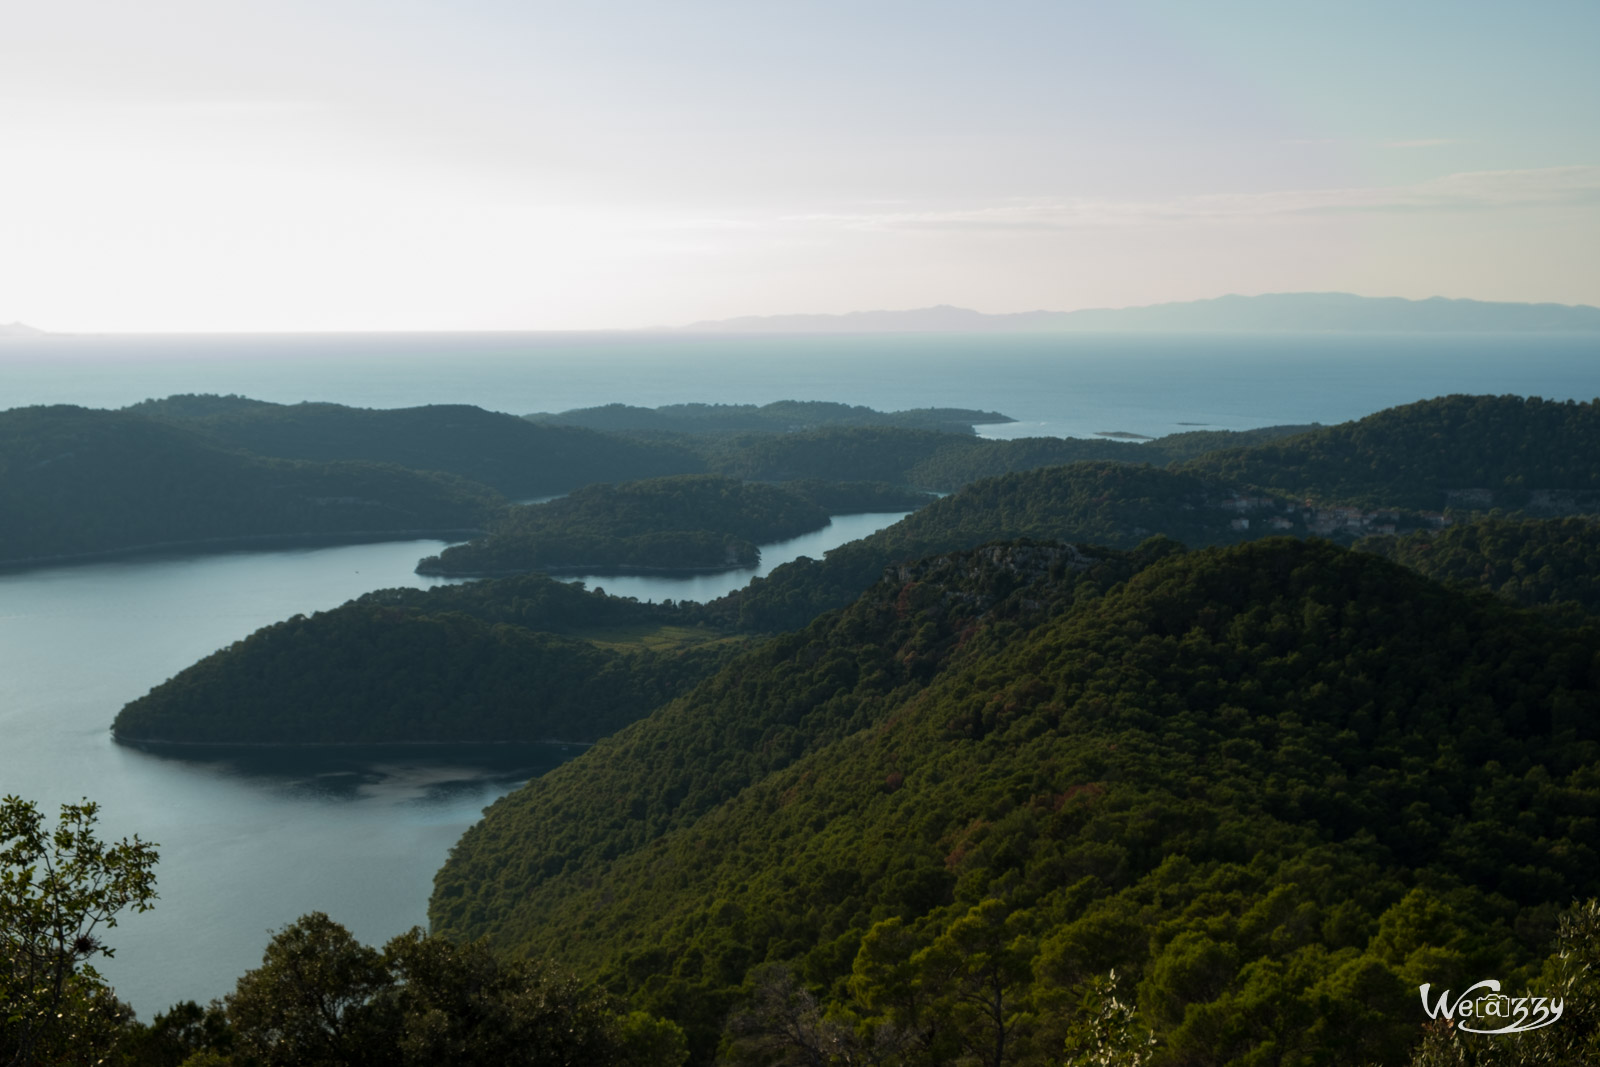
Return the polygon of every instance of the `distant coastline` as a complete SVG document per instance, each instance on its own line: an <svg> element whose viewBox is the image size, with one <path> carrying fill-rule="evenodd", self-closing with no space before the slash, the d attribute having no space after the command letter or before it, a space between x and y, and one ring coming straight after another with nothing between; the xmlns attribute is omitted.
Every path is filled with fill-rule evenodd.
<svg viewBox="0 0 1600 1067"><path fill-rule="evenodd" d="M1600 332L1600 308L1584 305L1501 302L1434 297L1423 300L1335 293L1275 293L1250 296L1231 294L1211 299L1132 307L989 314L947 305L907 310L879 310L832 314L791 314L699 321L682 328L685 333L878 333L1226 332L1567 333Z"/></svg>

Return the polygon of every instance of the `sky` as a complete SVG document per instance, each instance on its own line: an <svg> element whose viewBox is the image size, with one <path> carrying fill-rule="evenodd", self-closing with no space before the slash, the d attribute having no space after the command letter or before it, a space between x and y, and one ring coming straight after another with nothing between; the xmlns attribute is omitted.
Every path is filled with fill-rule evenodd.
<svg viewBox="0 0 1600 1067"><path fill-rule="evenodd" d="M1080 2L902 0L439 0L0 0L0 319L58 331L529 330L638 328L736 316L957 305L991 313L1140 305L1241 293L1308 291L1600 304L1600 5L1591 0Z"/></svg>

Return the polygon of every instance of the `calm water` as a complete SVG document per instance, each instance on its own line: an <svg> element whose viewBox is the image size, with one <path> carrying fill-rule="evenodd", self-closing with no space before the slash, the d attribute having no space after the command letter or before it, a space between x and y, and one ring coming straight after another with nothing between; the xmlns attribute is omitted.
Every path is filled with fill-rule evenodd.
<svg viewBox="0 0 1600 1067"><path fill-rule="evenodd" d="M591 588L600 588L613 595L635 597L643 601L686 600L705 602L724 595L747 584L752 577L764 576L777 566L804 556L820 559L828 549L864 537L897 521L909 512L891 512L832 517L829 527L787 541L762 547L760 565L756 568L674 577L623 575L589 575L567 579L584 582Z"/></svg>
<svg viewBox="0 0 1600 1067"><path fill-rule="evenodd" d="M0 575L0 791L34 800L52 814L59 804L86 797L101 803L108 836L139 835L160 844L158 908L142 916L128 916L108 940L119 952L101 968L145 1019L181 999L207 1000L230 990L237 975L259 963L269 932L311 910L324 910L371 944L425 922L432 877L452 844L496 796L580 752L578 747L490 746L215 751L199 762L112 744L107 727L120 706L212 651L293 614L328 609L374 588L439 584L411 573L417 559L443 548L443 541L419 541L270 552L129 560ZM657 600L719 595L749 579L747 571L688 580L590 577L614 592ZM901 515L843 517L825 530L766 548L762 569L860 537Z"/></svg>
<svg viewBox="0 0 1600 1067"><path fill-rule="evenodd" d="M646 406L680 402L761 403L784 399L843 401L887 410L949 405L999 410L1022 423L984 431L994 436L1047 435L1087 436L1106 430L1158 435L1194 427L1244 429L1277 423L1338 422L1418 399L1457 392L1591 399L1600 394L1600 338L1595 335L1065 335L711 336L631 334L440 334L168 337L65 337L0 341L0 409L42 402L114 407L179 392L236 393L278 402L316 400L383 408L455 401L520 414L621 402Z"/></svg>

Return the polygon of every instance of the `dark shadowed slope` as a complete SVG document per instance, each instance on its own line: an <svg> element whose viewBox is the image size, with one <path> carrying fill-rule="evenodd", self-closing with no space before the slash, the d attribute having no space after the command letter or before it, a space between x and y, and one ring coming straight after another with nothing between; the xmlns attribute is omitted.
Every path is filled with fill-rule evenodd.
<svg viewBox="0 0 1600 1067"><path fill-rule="evenodd" d="M272 543L274 539L413 536L479 527L502 502L490 489L454 476L360 462L302 462L262 458L227 449L187 428L129 414L61 406L14 409L0 416L0 561L42 560L156 546L201 547L234 543Z"/></svg>

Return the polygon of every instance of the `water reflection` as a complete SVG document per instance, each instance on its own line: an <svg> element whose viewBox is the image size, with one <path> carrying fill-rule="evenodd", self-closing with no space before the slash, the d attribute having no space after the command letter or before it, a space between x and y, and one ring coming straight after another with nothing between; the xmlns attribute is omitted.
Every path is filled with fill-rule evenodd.
<svg viewBox="0 0 1600 1067"><path fill-rule="evenodd" d="M474 795L496 797L578 756L587 746L575 744L446 744L283 746L182 745L123 742L124 746L152 759L173 764L172 770L262 787L285 796L333 801L422 806L455 806Z"/></svg>
<svg viewBox="0 0 1600 1067"><path fill-rule="evenodd" d="M591 588L600 588L615 596L634 597L642 601L684 600L702 603L717 599L745 586L752 578L765 576L777 567L805 556L820 558L828 551L845 543L868 536L908 515L908 511L833 516L827 527L788 540L760 546L761 558L759 566L704 574L678 575L610 575L602 573L559 577L565 581L581 581Z"/></svg>

